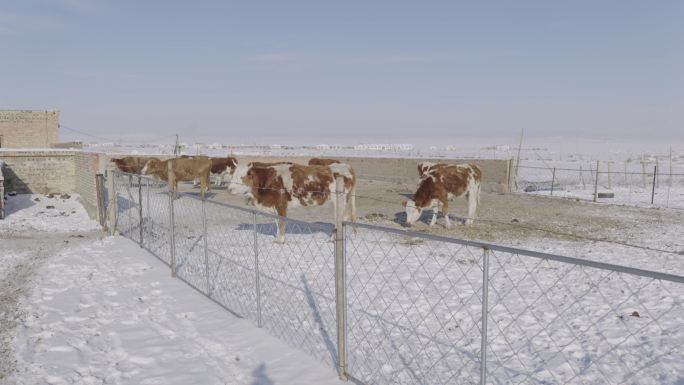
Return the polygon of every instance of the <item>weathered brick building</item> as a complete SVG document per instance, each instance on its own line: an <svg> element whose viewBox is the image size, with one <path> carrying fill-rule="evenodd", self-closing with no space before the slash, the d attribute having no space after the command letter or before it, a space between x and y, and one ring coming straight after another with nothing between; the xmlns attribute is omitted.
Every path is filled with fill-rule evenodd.
<svg viewBox="0 0 684 385"><path fill-rule="evenodd" d="M0 148L52 148L58 141L59 111L16 110L0 110Z"/></svg>

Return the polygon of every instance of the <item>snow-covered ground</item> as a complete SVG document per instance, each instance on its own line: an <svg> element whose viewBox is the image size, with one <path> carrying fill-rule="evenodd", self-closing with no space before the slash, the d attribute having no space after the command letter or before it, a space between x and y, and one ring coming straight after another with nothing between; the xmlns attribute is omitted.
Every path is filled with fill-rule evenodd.
<svg viewBox="0 0 684 385"><path fill-rule="evenodd" d="M307 355L294 349L260 329L230 313L178 280L171 278L167 267L156 258L130 240L120 237L104 237L93 231L98 225L89 219L75 198L58 199L35 195L10 197L7 221L0 221L0 344L0 384L330 384L339 383L335 370L312 361Z"/></svg>
<svg viewBox="0 0 684 385"><path fill-rule="evenodd" d="M589 200L593 200L594 190L600 193L614 193L614 198L599 198L598 201L603 203L627 205L646 207L660 207L684 209L684 165L680 164L668 165L663 165L656 174L655 180L653 164L644 168L636 159L617 166L621 171L624 166L624 173L616 170L615 164L609 174L607 171L608 163L599 164L600 170L598 177L598 185L595 187L596 169L596 163L588 162L557 162L525 161L519 170L519 190L538 195L550 195L553 180L553 196ZM558 167L554 175L552 167Z"/></svg>
<svg viewBox="0 0 684 385"><path fill-rule="evenodd" d="M488 365L489 383L680 384L684 379L684 327L684 284L596 268L540 259L514 253L492 252L489 272ZM350 373L368 384L412 384L477 383L479 378L483 250L419 237L407 237L376 230L360 229L355 233L348 228L345 247L347 251L347 348ZM289 222L286 244L273 243L275 226L270 218L208 202L183 195L174 203L176 250L179 277L246 318L258 323L259 315L266 330L333 367L336 360L334 254L328 225ZM684 263L680 255L619 246L586 244L584 258L681 275ZM170 264L168 196L163 188L143 193L143 245L165 262ZM140 240L137 194L131 194L119 183L119 228L124 236ZM577 242L548 242L534 246L562 255L576 254ZM260 289L256 288L255 248L258 254ZM203 236L202 210L207 213L207 238ZM673 228L655 243L678 236ZM261 308L257 307L256 291L260 294Z"/></svg>
<svg viewBox="0 0 684 385"><path fill-rule="evenodd" d="M597 191L600 193L613 193L613 197L607 198L597 198L597 202L609 204L613 204L630 205L642 207L663 207L677 209L684 209L684 186L677 186L657 188L654 192L650 188L617 186L610 189L602 188ZM563 186L553 191L553 197L573 198L591 201L594 196L594 191L580 186ZM544 190L540 191L532 191L531 194L546 196L550 196L550 190ZM652 194L653 192L653 203L651 203Z"/></svg>
<svg viewBox="0 0 684 385"><path fill-rule="evenodd" d="M20 194L15 196L9 196L6 202L6 218L0 221L0 232L5 234L39 232L59 232L63 233L92 231L98 229L99 225L94 221L90 220L87 213L79 202L80 197L76 194L66 195L56 195L48 196L40 194Z"/></svg>

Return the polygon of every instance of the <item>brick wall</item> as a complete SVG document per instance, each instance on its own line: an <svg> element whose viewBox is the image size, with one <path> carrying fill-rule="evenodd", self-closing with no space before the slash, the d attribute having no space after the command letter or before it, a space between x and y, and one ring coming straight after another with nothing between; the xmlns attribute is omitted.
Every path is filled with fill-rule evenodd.
<svg viewBox="0 0 684 385"><path fill-rule="evenodd" d="M74 156L75 175L74 182L73 192L78 193L82 199L82 203L91 218L97 219L97 196L95 175L98 173L103 173L106 165L101 163L107 160L106 154L83 152L76 152Z"/></svg>
<svg viewBox="0 0 684 385"><path fill-rule="evenodd" d="M0 110L0 148L49 148L58 142L59 111L41 111L19 110Z"/></svg>
<svg viewBox="0 0 684 385"><path fill-rule="evenodd" d="M5 173L5 191L15 191L19 193L35 193L40 194L73 192L75 178L74 151L56 150L0 150L0 158L6 162Z"/></svg>
<svg viewBox="0 0 684 385"><path fill-rule="evenodd" d="M105 170L108 158L105 154L84 152L75 150L0 150L0 159L6 163L4 170L5 181L4 185L7 192L44 194L55 193L78 193L84 206L91 218L97 219L97 201L95 175Z"/></svg>

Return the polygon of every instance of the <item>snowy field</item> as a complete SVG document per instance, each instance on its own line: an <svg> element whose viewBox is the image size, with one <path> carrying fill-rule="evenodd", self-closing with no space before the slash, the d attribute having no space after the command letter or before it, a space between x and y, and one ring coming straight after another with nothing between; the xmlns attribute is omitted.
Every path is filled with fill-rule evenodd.
<svg viewBox="0 0 684 385"><path fill-rule="evenodd" d="M307 355L294 349L246 321L238 318L178 280L171 278L167 267L132 241L121 237L103 237L75 198L60 199L26 195L8 198L8 218L0 223L0 340L0 384L332 384L339 383L335 370L313 363Z"/></svg>
<svg viewBox="0 0 684 385"><path fill-rule="evenodd" d="M650 188L617 186L610 189L602 188L597 191L603 193L609 192L615 195L611 198L597 198L597 202L609 204L628 205L643 207L662 207L676 209L684 209L684 186L674 186L670 188L658 188L653 195L653 203L651 203L652 191ZM559 189L554 189L553 196L557 197L577 199L592 201L594 197L593 190L576 186L559 186ZM529 192L532 194L544 196L550 196L550 190Z"/></svg>
<svg viewBox="0 0 684 385"><path fill-rule="evenodd" d="M493 250L489 258L487 365L488 383L679 384L684 380L683 286L679 277L659 279ZM368 384L411 384L478 383L480 370L482 310L483 250L476 247L466 247L421 236L406 236L376 229L360 228L356 233L347 228L347 350L350 375ZM174 201L176 249L178 276L216 301L333 368L337 360L333 245L330 241L331 225L290 221L285 244L274 243L275 226L271 218L207 201L205 204L187 194ZM168 196L162 186L143 193L142 245L170 264ZM657 259L637 251L606 246L587 258L620 264L631 258L647 258L653 270L681 275L682 260L669 254ZM137 195L119 184L119 229L123 235L140 242ZM562 255L567 250L563 244L540 245ZM203 209L207 217L205 238L202 216Z"/></svg>
<svg viewBox="0 0 684 385"><path fill-rule="evenodd" d="M600 198L596 201L603 203L629 205L643 207L660 207L680 209L684 209L684 165L680 164L668 165L663 165L656 174L654 179L654 165L643 166L638 162L634 161L617 165L611 162L613 168L608 172L608 162L599 163L598 183L596 187L596 162L556 162L524 161L519 170L519 186L522 191L537 195L543 195L550 196L553 180L553 196L593 201L594 189L599 193L614 193L614 198ZM551 171L553 167L557 167L555 174Z"/></svg>

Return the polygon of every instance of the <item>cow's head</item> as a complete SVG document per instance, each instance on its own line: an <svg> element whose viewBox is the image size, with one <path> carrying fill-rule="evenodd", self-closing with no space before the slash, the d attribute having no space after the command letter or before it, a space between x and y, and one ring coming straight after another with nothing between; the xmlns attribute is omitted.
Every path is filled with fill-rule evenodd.
<svg viewBox="0 0 684 385"><path fill-rule="evenodd" d="M406 224L410 226L414 224L420 217L424 208L417 206L414 200L410 200L405 202L404 203L406 215Z"/></svg>
<svg viewBox="0 0 684 385"><path fill-rule="evenodd" d="M429 206L431 201L435 198L436 180L436 175L427 174L420 179L412 199L404 203L406 215L406 222L409 226L415 223L420 217L424 209Z"/></svg>
<svg viewBox="0 0 684 385"><path fill-rule="evenodd" d="M237 165L234 170L232 174L230 182L228 188L229 193L239 195L248 195L251 191L251 183L249 183L249 172L251 169L251 165Z"/></svg>

